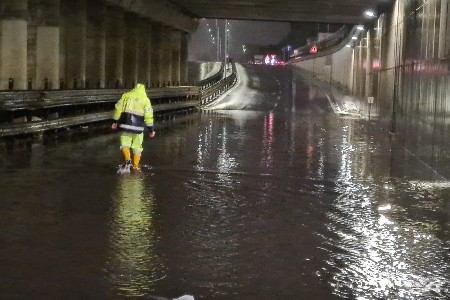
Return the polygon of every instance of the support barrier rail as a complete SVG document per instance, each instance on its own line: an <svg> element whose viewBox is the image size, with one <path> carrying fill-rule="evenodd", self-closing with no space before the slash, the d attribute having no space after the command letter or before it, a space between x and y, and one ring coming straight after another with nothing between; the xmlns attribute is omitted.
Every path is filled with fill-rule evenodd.
<svg viewBox="0 0 450 300"><path fill-rule="evenodd" d="M209 104L215 100L221 95L235 85L237 81L237 72L235 63L231 63L232 69L231 74L222 78L206 89L201 89L201 106Z"/></svg>
<svg viewBox="0 0 450 300"><path fill-rule="evenodd" d="M33 133L67 127L92 123L109 120L112 118L112 112L117 101L126 90L106 89L93 90L35 91L11 92L0 92L0 137ZM165 119L167 114L173 114L178 112L196 109L200 102L200 88L191 86L177 87L148 89L148 95L152 101L152 106L157 117Z"/></svg>
<svg viewBox="0 0 450 300"><path fill-rule="evenodd" d="M222 63L220 68L218 72L212 76L209 77L202 80L195 84L197 86L201 88L202 90L210 88L212 86L224 78L224 63Z"/></svg>
<svg viewBox="0 0 450 300"><path fill-rule="evenodd" d="M287 63L291 63L300 60L304 60L316 58L322 56L328 55L342 48L344 43L345 44L351 36L356 30L356 26L349 32L348 28L345 24L337 31L332 35L327 38L312 44L303 46L295 49L289 52L289 57ZM311 53L311 48L315 45L315 53Z"/></svg>
<svg viewBox="0 0 450 300"><path fill-rule="evenodd" d="M0 91L0 137L16 136L36 133L63 128L78 126L111 120L114 106L126 89L91 89L87 90L61 90L39 91ZM231 75L226 76L223 63L219 72L212 76L198 83L198 86L185 86L154 88L149 89L147 93L151 100L156 120L164 120L169 119L174 115L190 113L211 102L236 83L236 67L233 62Z"/></svg>

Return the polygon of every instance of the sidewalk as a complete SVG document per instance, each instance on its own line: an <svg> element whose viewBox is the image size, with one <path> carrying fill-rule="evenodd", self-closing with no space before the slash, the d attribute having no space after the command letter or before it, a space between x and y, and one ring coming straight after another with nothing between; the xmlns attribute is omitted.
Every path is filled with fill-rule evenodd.
<svg viewBox="0 0 450 300"><path fill-rule="evenodd" d="M374 105L370 107L366 99L361 99L351 95L340 88L315 76L311 73L295 67L294 72L302 77L307 82L311 85L317 87L325 93L332 109L337 114L348 117L366 119L374 119L378 118L378 113Z"/></svg>
<svg viewBox="0 0 450 300"><path fill-rule="evenodd" d="M443 173L439 173L425 158L425 160L406 148L404 142L395 135L391 133L376 122L371 122L371 134L381 140L385 140L385 144L390 146L385 150L392 153L393 157L393 174L402 173L406 178L417 180L416 183L425 184L435 187L438 186L448 188L450 184L447 177ZM337 115L348 118L367 120L377 120L379 116L375 106L370 107L366 99L358 98L350 95L341 88L317 77L307 71L295 68L294 72L301 77L306 83L319 89L325 94L333 110Z"/></svg>

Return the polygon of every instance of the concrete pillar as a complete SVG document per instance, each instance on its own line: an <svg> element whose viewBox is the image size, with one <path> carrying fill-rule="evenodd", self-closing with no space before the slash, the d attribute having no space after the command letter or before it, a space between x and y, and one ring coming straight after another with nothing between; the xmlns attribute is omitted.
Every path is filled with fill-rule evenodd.
<svg viewBox="0 0 450 300"><path fill-rule="evenodd" d="M450 20L449 22L450 17L449 12L450 12L449 5L449 0L441 0L440 13L440 19L439 17L440 22L439 27L439 37L438 42L439 40L438 51L438 58L444 58L448 55L446 52L446 48L450 46L450 43L448 38L447 38L450 32Z"/></svg>
<svg viewBox="0 0 450 300"><path fill-rule="evenodd" d="M64 0L61 4L65 35L64 36L63 47L65 51L65 86L69 89L77 89L85 87L86 71L86 40L87 18L87 11L86 0Z"/></svg>
<svg viewBox="0 0 450 300"><path fill-rule="evenodd" d="M144 84L148 89L151 85L151 79L150 75L151 69L151 33L152 27L151 22L147 19L139 19L139 38L138 45L139 49L138 68L138 82Z"/></svg>
<svg viewBox="0 0 450 300"><path fill-rule="evenodd" d="M366 77L365 84L365 91L364 95L366 98L370 96L373 96L373 88L372 90L373 82L373 51L372 47L373 43L373 32L374 31L371 30L367 31L366 44L366 62L365 79Z"/></svg>
<svg viewBox="0 0 450 300"><path fill-rule="evenodd" d="M160 54L161 50L161 35L162 25L158 23L152 23L151 48L151 74L150 78L152 87L158 87L162 86L161 80L161 76L160 72L161 68Z"/></svg>
<svg viewBox="0 0 450 300"><path fill-rule="evenodd" d="M124 63L123 67L124 71L124 87L129 88L134 87L137 82L138 55L139 50L138 43L138 19L137 15L129 13L125 13L125 32Z"/></svg>
<svg viewBox="0 0 450 300"><path fill-rule="evenodd" d="M40 0L38 8L38 14L42 17L38 22L36 30L36 45L34 61L35 61L34 69L34 85L37 90L51 89L59 89L59 67L60 59L59 55L60 45L60 0Z"/></svg>
<svg viewBox="0 0 450 300"><path fill-rule="evenodd" d="M182 32L181 35L181 39L180 60L180 81L182 85L187 85L188 77L188 46L189 34L187 33Z"/></svg>
<svg viewBox="0 0 450 300"><path fill-rule="evenodd" d="M171 45L172 55L171 62L172 60L171 67L171 79L172 85L177 86L181 85L180 84L180 71L181 49L181 32L179 31L172 31L171 36Z"/></svg>
<svg viewBox="0 0 450 300"><path fill-rule="evenodd" d="M105 88L105 77L106 43L106 6L101 2L94 2L89 4L87 11L87 50L86 59L87 63L86 68L86 88Z"/></svg>
<svg viewBox="0 0 450 300"><path fill-rule="evenodd" d="M28 5L27 0L4 0L3 3L4 10L1 16L0 31L0 89L5 90L10 89L23 90L27 88L27 27Z"/></svg>
<svg viewBox="0 0 450 300"><path fill-rule="evenodd" d="M171 81L172 58L171 43L171 28L164 26L160 33L161 37L161 42L160 49L161 47L160 56L160 78L164 86L168 86L172 84Z"/></svg>
<svg viewBox="0 0 450 300"><path fill-rule="evenodd" d="M106 45L106 71L105 78L107 88L118 88L122 87L123 81L123 65L124 43L124 28L125 24L124 19L124 13L121 9L107 7L107 22Z"/></svg>
<svg viewBox="0 0 450 300"><path fill-rule="evenodd" d="M353 86L352 93L354 96L358 95L358 88L359 84L358 81L359 79L358 78L360 75L360 58L359 56L360 52L358 47L356 45L355 48L353 50L353 62L352 64L354 76L353 79L352 88Z"/></svg>
<svg viewBox="0 0 450 300"><path fill-rule="evenodd" d="M357 90L357 96L362 97L363 95L363 85L365 81L364 70L364 54L363 56L364 43L361 41L357 49L358 49L358 60L357 67L358 65L357 74L357 86L356 84Z"/></svg>
<svg viewBox="0 0 450 300"><path fill-rule="evenodd" d="M351 81L349 87L350 90L352 95L356 95L356 73L357 75L356 66L357 63L356 58L356 51L352 46L351 50L352 49L351 68L351 75L352 73Z"/></svg>

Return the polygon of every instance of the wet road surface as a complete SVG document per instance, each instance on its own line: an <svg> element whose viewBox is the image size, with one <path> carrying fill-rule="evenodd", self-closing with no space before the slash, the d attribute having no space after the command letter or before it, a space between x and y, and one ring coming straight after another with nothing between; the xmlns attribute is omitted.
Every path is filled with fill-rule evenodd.
<svg viewBox="0 0 450 300"><path fill-rule="evenodd" d="M158 131L156 140L145 140L141 174L116 175L116 168L120 161L117 133L85 138L54 138L51 143L36 143L2 152L0 180L0 299L108 299L165 297L170 299L187 294L202 299L449 299L450 292L450 189L447 181L409 155L372 121L341 118L334 115L324 94L315 88L306 86L298 76L285 69L254 66L241 71L240 85L216 104L218 110L202 112Z"/></svg>

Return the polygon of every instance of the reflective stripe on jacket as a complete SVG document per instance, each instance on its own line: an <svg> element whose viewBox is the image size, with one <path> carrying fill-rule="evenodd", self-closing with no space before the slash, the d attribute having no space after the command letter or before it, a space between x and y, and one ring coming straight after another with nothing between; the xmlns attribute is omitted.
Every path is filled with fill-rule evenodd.
<svg viewBox="0 0 450 300"><path fill-rule="evenodd" d="M126 93L124 93L120 100L116 103L113 119L119 123L119 126L122 130L134 133L140 133L144 131L145 127L149 127L149 131L153 131L153 111L150 100L147 96L144 85L138 83L134 89Z"/></svg>

